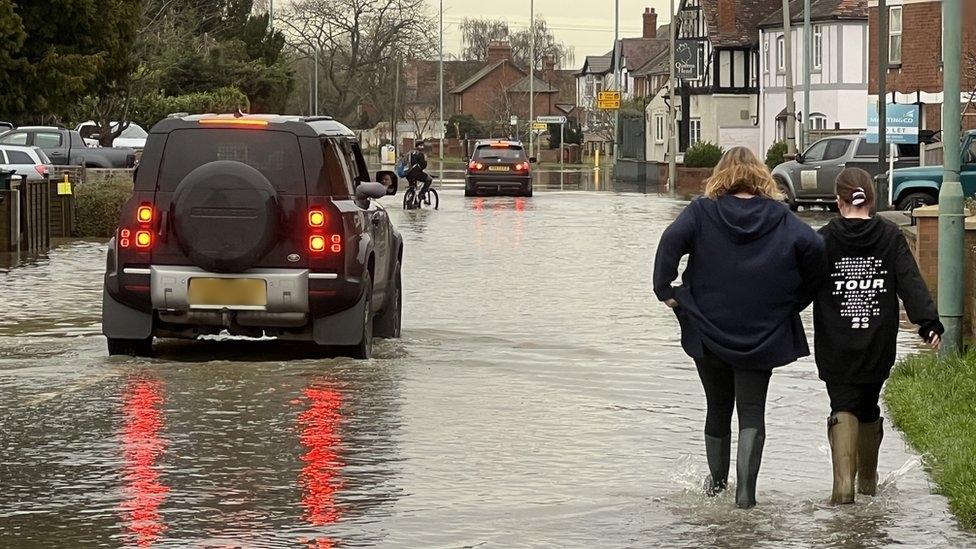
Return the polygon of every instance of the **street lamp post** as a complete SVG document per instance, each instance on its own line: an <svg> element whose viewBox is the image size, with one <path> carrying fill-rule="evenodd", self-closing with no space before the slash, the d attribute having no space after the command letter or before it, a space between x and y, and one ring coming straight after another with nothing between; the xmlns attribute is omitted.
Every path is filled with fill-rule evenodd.
<svg viewBox="0 0 976 549"><path fill-rule="evenodd" d="M313 115L318 117L319 111L319 50L318 46L315 46L314 55L314 102Z"/></svg>
<svg viewBox="0 0 976 549"><path fill-rule="evenodd" d="M813 36L812 38L811 17L810 13L811 7L811 0L805 0L804 5L804 22L803 26L804 40L804 56L803 71L804 75L803 116L803 129L801 135L801 150L805 149L810 143L810 133L811 129L810 114L811 84L812 56Z"/></svg>
<svg viewBox="0 0 976 549"><path fill-rule="evenodd" d="M669 85L669 100L670 106L668 116L669 150L668 161L669 167L668 190L673 193L676 189L676 173L677 139L675 91L677 85L675 60L676 37L679 30L678 18L676 17L674 0L671 0L670 5L671 21L669 30L670 38L670 62Z"/></svg>
<svg viewBox="0 0 976 549"><path fill-rule="evenodd" d="M619 48L619 0L615 0L614 44L614 71L615 91L620 92L622 97L622 92L620 68L620 58L622 54L622 48ZM612 142L614 157L614 167L616 167L616 163L619 156L619 145L618 140L620 135L619 128L619 107L614 113L614 134Z"/></svg>
<svg viewBox="0 0 976 549"><path fill-rule="evenodd" d="M439 127L440 134L439 147L439 159L443 170L444 152L444 135L445 131L444 116L444 67L443 44L444 31L443 24L443 0L440 0L439 33Z"/></svg>
<svg viewBox="0 0 976 549"><path fill-rule="evenodd" d="M960 136L961 130L961 79L962 17L961 0L943 0L942 7L944 76L942 118L944 157L943 181L939 197L938 307L945 330L942 355L958 352L962 347L963 289L965 277L963 265L965 220L964 209L964 196L960 180L961 156Z"/></svg>
<svg viewBox="0 0 976 549"><path fill-rule="evenodd" d="M534 76L535 34L534 0L530 0L530 28L529 61L529 150L531 155L533 150L534 134Z"/></svg>
<svg viewBox="0 0 976 549"><path fill-rule="evenodd" d="M795 134L796 128L796 117L792 47L792 34L790 0L783 0L784 51L785 57L786 103L786 138L789 157L795 156L797 151Z"/></svg>

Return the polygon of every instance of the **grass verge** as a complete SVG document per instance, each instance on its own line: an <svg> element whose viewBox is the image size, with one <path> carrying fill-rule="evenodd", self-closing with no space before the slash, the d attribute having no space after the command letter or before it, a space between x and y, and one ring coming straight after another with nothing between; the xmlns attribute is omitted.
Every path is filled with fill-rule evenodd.
<svg viewBox="0 0 976 549"><path fill-rule="evenodd" d="M939 488L939 492L948 498L953 512L966 528L976 529L976 353L939 360L934 354L917 355L907 358L896 366L886 387L884 397L895 425L904 432L910 444L925 457L926 466Z"/></svg>

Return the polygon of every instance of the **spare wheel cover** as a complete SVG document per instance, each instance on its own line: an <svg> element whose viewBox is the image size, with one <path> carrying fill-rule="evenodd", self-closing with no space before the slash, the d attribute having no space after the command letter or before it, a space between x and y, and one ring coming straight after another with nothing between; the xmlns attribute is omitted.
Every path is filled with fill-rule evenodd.
<svg viewBox="0 0 976 549"><path fill-rule="evenodd" d="M276 191L269 181L255 168L237 161L215 161L203 165L190 172L176 188L173 199L174 228L179 245L193 263L203 269L214 272L240 272L252 267L271 250L276 240L280 223L280 209Z"/></svg>

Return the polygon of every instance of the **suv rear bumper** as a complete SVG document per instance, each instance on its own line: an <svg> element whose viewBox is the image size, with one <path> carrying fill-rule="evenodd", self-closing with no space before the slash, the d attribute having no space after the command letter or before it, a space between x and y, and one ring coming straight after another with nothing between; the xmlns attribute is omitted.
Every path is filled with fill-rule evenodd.
<svg viewBox="0 0 976 549"><path fill-rule="evenodd" d="M487 191L508 192L521 190L526 191L532 186L532 175L503 174L472 174L466 176L465 181L467 189L471 191Z"/></svg>
<svg viewBox="0 0 976 549"><path fill-rule="evenodd" d="M152 266L147 268L127 267L117 274L130 279L141 279L148 293L147 299L140 300L126 292L114 296L120 287L108 283L111 278L119 278L115 273L108 273L103 300L103 335L115 339L142 339L153 336L195 339L198 335L218 333L226 328L231 334L248 335L269 335L283 339L309 341L322 345L357 345L362 337L361 327L367 301L361 286L361 279L340 277L334 273L312 273L305 269L253 269L243 273L213 273L191 266ZM267 303L263 306L204 306L190 304L189 283L192 278L257 279L265 281L267 289Z"/></svg>

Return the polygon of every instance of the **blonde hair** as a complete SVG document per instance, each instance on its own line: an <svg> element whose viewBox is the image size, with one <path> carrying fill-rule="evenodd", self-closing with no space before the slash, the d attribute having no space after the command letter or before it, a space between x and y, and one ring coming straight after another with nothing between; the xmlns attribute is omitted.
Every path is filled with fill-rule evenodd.
<svg viewBox="0 0 976 549"><path fill-rule="evenodd" d="M784 198L766 165L760 161L752 151L744 147L734 147L723 154L721 159L714 169L711 177L706 180L705 194L708 198L715 199L726 194L747 193L780 201Z"/></svg>

